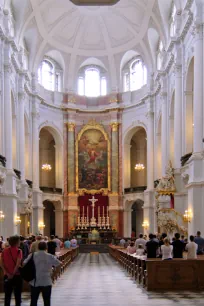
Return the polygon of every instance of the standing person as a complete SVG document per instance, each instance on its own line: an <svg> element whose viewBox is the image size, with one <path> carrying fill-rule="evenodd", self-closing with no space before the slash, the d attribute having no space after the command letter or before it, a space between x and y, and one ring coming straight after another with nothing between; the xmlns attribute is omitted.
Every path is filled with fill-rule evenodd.
<svg viewBox="0 0 204 306"><path fill-rule="evenodd" d="M198 246L194 241L194 237L192 234L190 237L190 241L186 246L187 255L187 259L197 259L197 252Z"/></svg>
<svg viewBox="0 0 204 306"><path fill-rule="evenodd" d="M162 245L161 246L162 260L171 260L173 256L172 255L173 251L173 247L174 246L170 245L170 242L168 238L166 238L168 237L164 238L163 242L165 243Z"/></svg>
<svg viewBox="0 0 204 306"><path fill-rule="evenodd" d="M19 248L20 244L20 237L18 236L11 236L9 239L9 245L11 245L2 251L1 264L4 274L4 285L5 299L4 306L10 306L12 293L14 290L15 300L16 306L20 306L21 304L22 283L22 279L20 275L19 268L21 264L22 256L22 252Z"/></svg>
<svg viewBox="0 0 204 306"><path fill-rule="evenodd" d="M173 247L173 257L176 258L183 258L184 246L185 246L183 242L180 239L180 234L178 233L175 234L175 239L172 243Z"/></svg>
<svg viewBox="0 0 204 306"><path fill-rule="evenodd" d="M61 247L62 243L60 239L59 240L58 236L55 236L54 240L52 241L55 241L57 246L56 252L60 252Z"/></svg>
<svg viewBox="0 0 204 306"><path fill-rule="evenodd" d="M36 241L34 241L31 245L31 247L30 252L33 253L38 251L38 246L41 241L42 241L42 237L43 236L39 235L36 237Z"/></svg>
<svg viewBox="0 0 204 306"><path fill-rule="evenodd" d="M57 248L57 245L55 241L54 240L55 236L53 235L51 235L51 239L50 240L47 244L48 253L52 255L56 255L55 254Z"/></svg>
<svg viewBox="0 0 204 306"><path fill-rule="evenodd" d="M142 244L144 250L145 248L145 246L147 242L143 237L143 236L142 232L140 235L139 233L139 237L140 238L136 239L135 244L136 249L138 249L139 245Z"/></svg>
<svg viewBox="0 0 204 306"><path fill-rule="evenodd" d="M33 256L34 261L36 270L36 278L30 282L31 288L31 302L30 306L37 306L38 299L41 292L42 292L43 299L44 303L44 306L50 306L51 304L52 279L51 278L52 267L55 267L60 265L61 263L56 257L46 252L47 248L47 244L44 242L40 242L38 245L38 250ZM30 259L32 255L31 253L28 258L24 261L25 265Z"/></svg>
<svg viewBox="0 0 204 306"><path fill-rule="evenodd" d="M194 240L194 241L198 246L197 253L198 255L202 255L204 252L204 240L201 236L201 232L199 231L198 231L196 236Z"/></svg>
<svg viewBox="0 0 204 306"><path fill-rule="evenodd" d="M23 236L20 236L20 248L22 251L23 256L23 260L24 260L28 257L29 253L29 247Z"/></svg>
<svg viewBox="0 0 204 306"><path fill-rule="evenodd" d="M149 234L149 242L148 240L146 244L147 258L156 258L157 254L157 250L159 246L159 244L154 240L154 236L153 234Z"/></svg>

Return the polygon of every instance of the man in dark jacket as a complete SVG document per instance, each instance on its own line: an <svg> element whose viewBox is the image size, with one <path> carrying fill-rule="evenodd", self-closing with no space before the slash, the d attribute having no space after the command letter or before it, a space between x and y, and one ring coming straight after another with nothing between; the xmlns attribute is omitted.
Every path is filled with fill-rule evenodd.
<svg viewBox="0 0 204 306"><path fill-rule="evenodd" d="M149 234L149 240L146 244L147 258L156 258L157 252L157 250L159 246L158 242L154 240L154 236L153 234Z"/></svg>
<svg viewBox="0 0 204 306"><path fill-rule="evenodd" d="M178 233L175 234L175 239L172 243L173 247L173 258L183 258L183 254L185 245L184 244L180 239L180 234Z"/></svg>

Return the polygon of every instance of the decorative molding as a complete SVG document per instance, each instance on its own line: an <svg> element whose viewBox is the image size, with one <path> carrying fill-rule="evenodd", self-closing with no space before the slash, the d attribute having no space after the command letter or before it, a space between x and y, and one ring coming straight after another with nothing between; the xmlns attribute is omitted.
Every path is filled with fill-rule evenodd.
<svg viewBox="0 0 204 306"><path fill-rule="evenodd" d="M119 127L120 123L116 122L112 122L110 125L113 132L117 132Z"/></svg>

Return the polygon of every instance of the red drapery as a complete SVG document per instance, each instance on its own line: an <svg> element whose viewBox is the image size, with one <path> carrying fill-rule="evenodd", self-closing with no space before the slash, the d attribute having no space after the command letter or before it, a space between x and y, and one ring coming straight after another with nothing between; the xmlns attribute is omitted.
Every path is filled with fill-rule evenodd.
<svg viewBox="0 0 204 306"><path fill-rule="evenodd" d="M94 216L98 223L98 211L100 211L100 216L103 216L103 209L104 211L105 216L107 216L107 209L109 204L108 201L108 196L104 196L101 194L97 194L93 197L98 200L95 204L94 212ZM87 217L87 213L88 211L89 220L92 216L92 203L88 200L92 198L92 195L86 194L83 196L79 196L78 199L78 203L80 210L80 217L82 217L83 211L83 206L84 208L84 217Z"/></svg>

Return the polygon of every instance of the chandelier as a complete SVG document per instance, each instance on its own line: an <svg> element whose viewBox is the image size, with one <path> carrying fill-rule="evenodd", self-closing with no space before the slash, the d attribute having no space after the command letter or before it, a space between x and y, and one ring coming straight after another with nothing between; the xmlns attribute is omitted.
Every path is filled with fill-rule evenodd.
<svg viewBox="0 0 204 306"><path fill-rule="evenodd" d="M5 217L5 214L4 216L3 211L0 211L0 221L4 221Z"/></svg>
<svg viewBox="0 0 204 306"><path fill-rule="evenodd" d="M140 163L135 165L135 170L137 171L141 171L145 169L144 165Z"/></svg>
<svg viewBox="0 0 204 306"><path fill-rule="evenodd" d="M43 164L42 166L42 170L47 171L51 171L52 168L51 165L46 163L47 164Z"/></svg>
<svg viewBox="0 0 204 306"><path fill-rule="evenodd" d="M120 1L118 0L71 0L72 3L79 6L81 5L82 6L110 6L115 4Z"/></svg>

